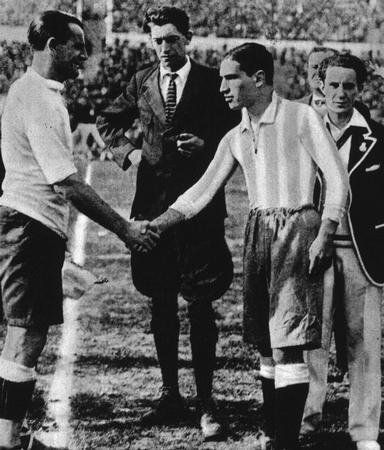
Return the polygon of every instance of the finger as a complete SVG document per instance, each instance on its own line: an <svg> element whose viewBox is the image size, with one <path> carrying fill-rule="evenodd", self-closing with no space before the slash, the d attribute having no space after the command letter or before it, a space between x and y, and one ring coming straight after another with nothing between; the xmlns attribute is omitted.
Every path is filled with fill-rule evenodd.
<svg viewBox="0 0 384 450"><path fill-rule="evenodd" d="M180 133L178 137L183 140L189 139L194 137L195 136L191 133Z"/></svg>
<svg viewBox="0 0 384 450"><path fill-rule="evenodd" d="M309 276L310 275L313 273L315 265L315 259L310 256L309 272Z"/></svg>
<svg viewBox="0 0 384 450"><path fill-rule="evenodd" d="M193 153L189 150L184 149L180 147L179 147L178 151L184 156L190 157L192 154Z"/></svg>

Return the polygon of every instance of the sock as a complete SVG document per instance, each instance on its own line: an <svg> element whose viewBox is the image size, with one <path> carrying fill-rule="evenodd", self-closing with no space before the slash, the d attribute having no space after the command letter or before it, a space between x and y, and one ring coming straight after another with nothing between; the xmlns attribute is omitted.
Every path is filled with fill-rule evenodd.
<svg viewBox="0 0 384 450"><path fill-rule="evenodd" d="M0 358L0 446L4 446L15 447L20 445L20 430L33 393L35 382L36 374L34 369L17 363Z"/></svg>
<svg viewBox="0 0 384 450"><path fill-rule="evenodd" d="M275 367L273 366L261 365L259 375L262 384L263 400L263 412L265 424L264 427L265 434L270 437L274 437L275 433Z"/></svg>
<svg viewBox="0 0 384 450"><path fill-rule="evenodd" d="M276 365L275 390L275 401L276 445L277 450L297 450L299 434L306 400L309 388L309 373L307 365L302 362L297 364Z"/></svg>
<svg viewBox="0 0 384 450"><path fill-rule="evenodd" d="M36 375L34 368L27 367L18 363L0 358L0 418L18 422L23 420L31 399L35 383Z"/></svg>

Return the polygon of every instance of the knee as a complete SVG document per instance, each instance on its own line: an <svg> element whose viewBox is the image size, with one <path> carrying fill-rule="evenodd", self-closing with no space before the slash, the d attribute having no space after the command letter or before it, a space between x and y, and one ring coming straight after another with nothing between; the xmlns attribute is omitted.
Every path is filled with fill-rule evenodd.
<svg viewBox="0 0 384 450"><path fill-rule="evenodd" d="M2 358L27 367L36 367L37 361L43 350L47 340L48 329L30 329L18 327L8 326L4 346L2 353Z"/></svg>

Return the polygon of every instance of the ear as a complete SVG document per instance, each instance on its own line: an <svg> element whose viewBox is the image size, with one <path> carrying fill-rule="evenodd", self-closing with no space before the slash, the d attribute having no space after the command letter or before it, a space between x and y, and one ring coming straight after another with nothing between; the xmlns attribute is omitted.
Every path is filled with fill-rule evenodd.
<svg viewBox="0 0 384 450"><path fill-rule="evenodd" d="M55 51L57 46L57 41L54 37L50 37L47 41L45 47L45 49L48 49L50 51Z"/></svg>
<svg viewBox="0 0 384 450"><path fill-rule="evenodd" d="M319 79L318 83L319 89L324 96L325 98L324 87L325 87L324 82L323 80Z"/></svg>
<svg viewBox="0 0 384 450"><path fill-rule="evenodd" d="M256 87L261 87L266 84L266 78L265 73L263 70L259 70L253 74L251 78L253 79L256 85Z"/></svg>

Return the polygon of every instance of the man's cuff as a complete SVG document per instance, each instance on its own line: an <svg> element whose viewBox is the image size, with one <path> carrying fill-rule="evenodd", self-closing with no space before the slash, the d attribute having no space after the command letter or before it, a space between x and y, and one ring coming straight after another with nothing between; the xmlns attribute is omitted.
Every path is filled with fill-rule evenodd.
<svg viewBox="0 0 384 450"><path fill-rule="evenodd" d="M346 212L344 208L341 208L337 206L329 205L324 205L324 207L322 215L322 220L327 219L329 219L335 222L340 223L345 213Z"/></svg>

